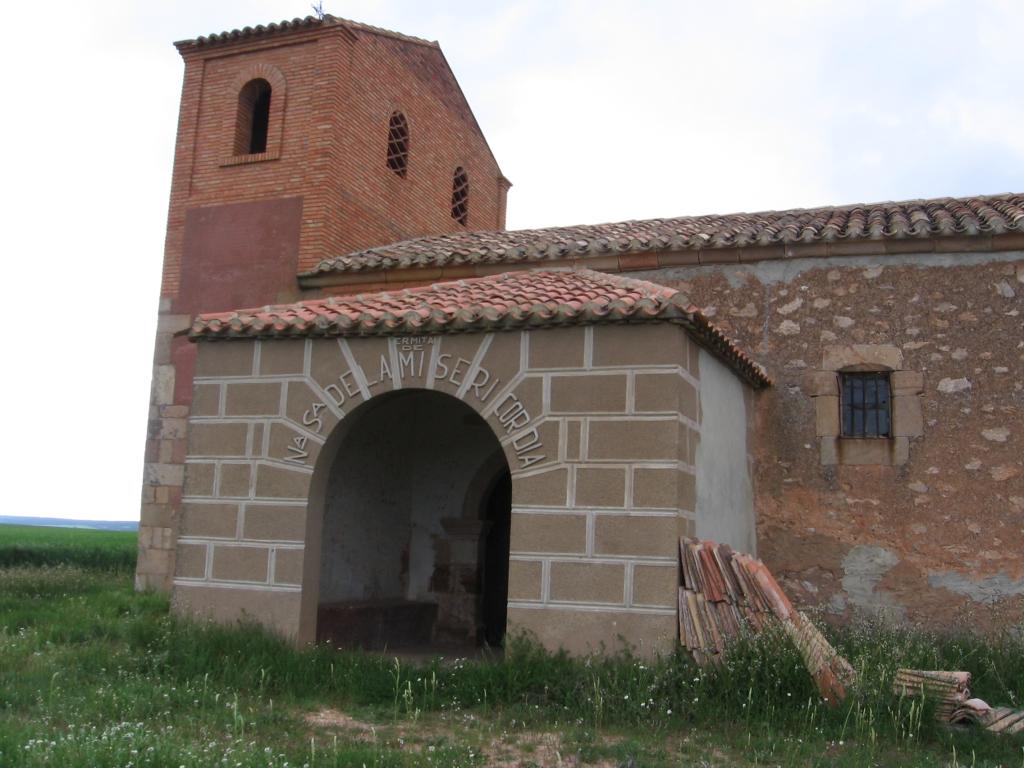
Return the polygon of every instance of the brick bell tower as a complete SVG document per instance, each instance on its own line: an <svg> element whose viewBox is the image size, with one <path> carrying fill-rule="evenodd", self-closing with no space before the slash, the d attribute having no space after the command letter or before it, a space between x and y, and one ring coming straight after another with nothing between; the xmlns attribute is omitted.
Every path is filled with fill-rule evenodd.
<svg viewBox="0 0 1024 768"><path fill-rule="evenodd" d="M175 43L185 63L168 218L143 483L136 588L168 590L174 573L174 545L185 496L188 429L196 351L186 336L194 314L312 298L318 293L300 290L296 276L325 258L413 237L474 229L504 229L506 181L438 44L326 15L237 30Z"/></svg>

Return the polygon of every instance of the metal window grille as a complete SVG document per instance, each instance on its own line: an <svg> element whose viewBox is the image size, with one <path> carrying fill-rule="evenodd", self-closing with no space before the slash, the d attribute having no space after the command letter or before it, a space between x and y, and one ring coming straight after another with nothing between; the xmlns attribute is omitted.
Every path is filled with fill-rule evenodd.
<svg viewBox="0 0 1024 768"><path fill-rule="evenodd" d="M890 379L888 373L841 373L842 390L841 403L842 427L842 436L859 438L870 437L891 437Z"/></svg>
<svg viewBox="0 0 1024 768"><path fill-rule="evenodd" d="M401 112L396 112L391 115L389 123L389 128L386 165L400 177L405 177L407 172L409 149L409 132L407 120Z"/></svg>
<svg viewBox="0 0 1024 768"><path fill-rule="evenodd" d="M457 167L454 173L453 180L453 188L451 202L451 217L463 225L467 224L468 214L469 183L467 174L462 167Z"/></svg>

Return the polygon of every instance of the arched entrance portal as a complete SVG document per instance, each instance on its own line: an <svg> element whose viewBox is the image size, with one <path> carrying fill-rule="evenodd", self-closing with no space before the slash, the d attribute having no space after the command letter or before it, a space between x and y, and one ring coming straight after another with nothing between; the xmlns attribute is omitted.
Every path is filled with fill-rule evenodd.
<svg viewBox="0 0 1024 768"><path fill-rule="evenodd" d="M500 644L505 633L508 578L511 483L504 452L490 427L473 409L455 397L434 391L416 389L395 391L375 397L346 416L325 483L320 551L317 638L340 646L379 649L461 648Z"/></svg>

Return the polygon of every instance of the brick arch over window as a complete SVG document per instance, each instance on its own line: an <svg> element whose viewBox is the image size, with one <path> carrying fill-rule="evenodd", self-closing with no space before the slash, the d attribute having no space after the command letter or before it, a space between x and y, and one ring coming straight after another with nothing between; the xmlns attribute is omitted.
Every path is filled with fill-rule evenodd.
<svg viewBox="0 0 1024 768"><path fill-rule="evenodd" d="M280 70L270 64L258 63L246 67L238 73L229 92L233 101L230 105L225 105L224 128L224 140L227 158L223 164L229 165L275 159L280 157L286 99L286 81ZM269 98L269 109L266 116L266 131L265 142L261 141L262 151L252 152L252 140L253 110L258 110L263 106L259 100Z"/></svg>

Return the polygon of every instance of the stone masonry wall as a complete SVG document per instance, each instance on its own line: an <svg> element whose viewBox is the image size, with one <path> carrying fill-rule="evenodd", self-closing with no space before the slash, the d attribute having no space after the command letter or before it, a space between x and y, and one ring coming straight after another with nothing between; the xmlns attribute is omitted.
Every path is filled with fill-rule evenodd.
<svg viewBox="0 0 1024 768"><path fill-rule="evenodd" d="M300 642L313 638L316 602L302 594L304 577L320 559L320 541L307 539L308 515L323 514L309 498L315 470L332 464L327 456L318 464L319 452L348 410L381 392L408 387L432 389L459 397L486 419L504 447L513 478L509 627L534 632L546 645L578 651L615 646L621 636L646 652L671 649L676 639L677 537L694 532L694 455L699 437L697 348L678 326L645 324L412 338L201 342L189 431L184 497L174 581L175 609L230 621L248 613Z"/></svg>
<svg viewBox="0 0 1024 768"><path fill-rule="evenodd" d="M793 259L657 270L633 275L682 289L746 350L768 367L777 384L757 397L755 506L758 514L759 553L795 600L839 621L867 613L944 628L975 626L984 629L1012 626L1024 616L1024 256L1019 252L886 255L825 259ZM820 412L837 419L838 398L819 389L840 363L874 362L907 372L893 378L895 403L893 453L862 441L836 449L835 428Z"/></svg>

